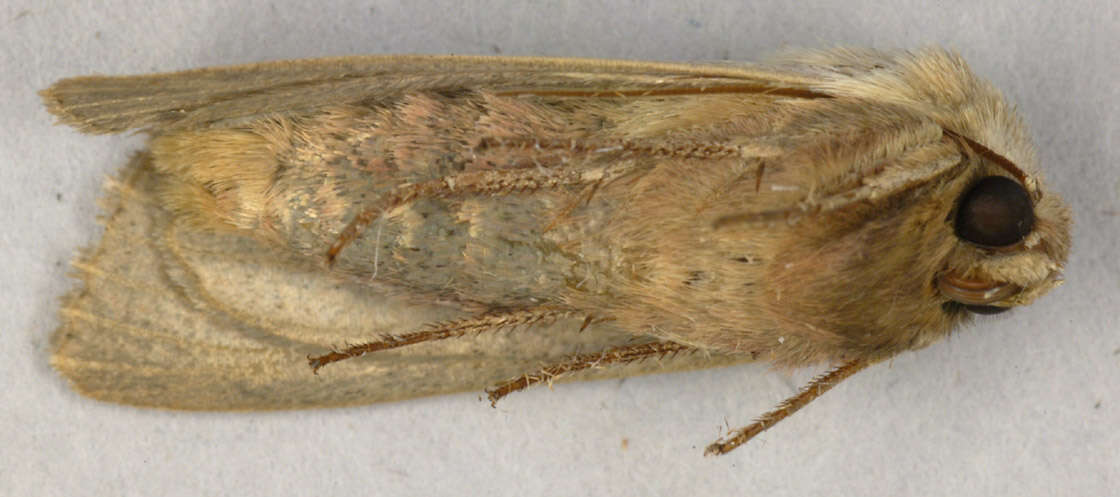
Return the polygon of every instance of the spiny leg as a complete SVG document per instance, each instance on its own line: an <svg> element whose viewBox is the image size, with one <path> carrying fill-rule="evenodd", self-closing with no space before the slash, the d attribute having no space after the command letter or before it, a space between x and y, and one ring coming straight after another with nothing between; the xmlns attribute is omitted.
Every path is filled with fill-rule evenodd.
<svg viewBox="0 0 1120 497"><path fill-rule="evenodd" d="M764 414L751 424L735 431L708 446L705 451L705 455L719 455L726 454L800 409L847 378L864 369L874 362L862 359L856 359L815 378L807 385L800 390L798 394L781 402L776 408Z"/></svg>
<svg viewBox="0 0 1120 497"><path fill-rule="evenodd" d="M364 355L372 352L396 348L429 341L441 340L517 326L526 326L559 319L568 315L569 311L556 309L537 308L531 309L479 316L430 325L428 329L400 335L390 335L376 341L351 346L339 351L333 351L323 355L308 358L309 364L314 372L327 364Z"/></svg>
<svg viewBox="0 0 1120 497"><path fill-rule="evenodd" d="M333 264L345 246L362 234L374 220L396 208L421 198L443 198L467 194L502 195L593 184L608 180L625 172L630 167L623 165L583 170L517 169L513 170L489 170L457 174L419 183L402 185L385 194L357 215L342 231L327 253L328 264Z"/></svg>
<svg viewBox="0 0 1120 497"><path fill-rule="evenodd" d="M597 353L578 355L566 361L544 367L537 371L507 381L487 389L488 396L492 406L499 400L509 394L540 383L550 382L563 375L586 369L611 365L621 365L653 357L661 357L682 352L692 352L697 349L690 346L673 342L655 342L614 348Z"/></svg>
<svg viewBox="0 0 1120 497"><path fill-rule="evenodd" d="M406 204L419 197L434 197L446 193L446 187L439 180L417 184L407 185L397 188L380 198L377 203L368 207L358 214L342 231L335 242L329 249L327 255L327 263L332 265L343 248L365 231L369 224L393 208Z"/></svg>

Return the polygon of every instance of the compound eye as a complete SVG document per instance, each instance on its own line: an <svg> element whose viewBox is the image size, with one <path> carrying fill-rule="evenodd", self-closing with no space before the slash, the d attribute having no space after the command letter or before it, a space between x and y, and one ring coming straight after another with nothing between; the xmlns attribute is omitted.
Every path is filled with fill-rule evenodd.
<svg viewBox="0 0 1120 497"><path fill-rule="evenodd" d="M982 305L970 305L964 304L954 301L947 301L942 304L942 309L946 312L952 314L957 314L966 311L973 314L988 315L999 314L1007 311L1011 309L1010 307L1005 307Z"/></svg>
<svg viewBox="0 0 1120 497"><path fill-rule="evenodd" d="M983 305L965 305L964 308L970 312L975 314L990 315L999 314L1010 310L1010 307L989 306Z"/></svg>
<svg viewBox="0 0 1120 497"><path fill-rule="evenodd" d="M1017 182L1004 176L990 176L981 180L971 187L961 198L955 223L955 232L958 237L974 244L991 247L1002 247L1016 244L1028 235L1033 227L1034 219L1033 208L1029 193Z"/></svg>

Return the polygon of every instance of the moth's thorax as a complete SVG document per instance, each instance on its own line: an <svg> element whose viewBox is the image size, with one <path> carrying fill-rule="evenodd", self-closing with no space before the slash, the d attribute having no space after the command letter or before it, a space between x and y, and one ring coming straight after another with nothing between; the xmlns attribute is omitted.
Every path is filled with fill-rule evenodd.
<svg viewBox="0 0 1120 497"><path fill-rule="evenodd" d="M953 203L936 197L937 184L900 189L917 161L937 172L959 163L956 149L927 124L916 120L911 128L893 131L885 143L863 142L846 148L829 137L805 135L800 143L786 143L786 156L768 160L730 161L720 169L702 163L674 164L642 178L650 193L635 192L627 211L612 219L608 229L633 270L633 278L615 281L614 299L600 305L625 328L640 329L675 340L717 350L757 354L781 363L796 364L855 357L878 357L929 344L951 329L961 316L944 312L933 284L956 240L942 219ZM846 181L866 185L861 203L830 203L854 190ZM807 174L801 161L812 161L818 168ZM853 160L878 154L881 160ZM898 144L899 135L910 141L905 147ZM795 206L774 216L775 211L790 205Z"/></svg>

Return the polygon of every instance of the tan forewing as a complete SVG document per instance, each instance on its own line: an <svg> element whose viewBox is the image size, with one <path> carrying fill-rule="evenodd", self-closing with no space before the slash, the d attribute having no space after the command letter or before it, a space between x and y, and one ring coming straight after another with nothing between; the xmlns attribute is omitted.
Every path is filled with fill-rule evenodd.
<svg viewBox="0 0 1120 497"><path fill-rule="evenodd" d="M88 133L114 133L139 128L178 129L215 126L240 122L260 116L305 112L324 106L392 98L408 92L439 90L474 90L519 92L552 90L622 92L675 89L715 91L721 88L783 89L807 91L820 80L806 75L749 65L660 63L588 59L408 55L347 57L272 62L150 75L118 77L91 76L63 79L42 93L49 109L62 122Z"/></svg>

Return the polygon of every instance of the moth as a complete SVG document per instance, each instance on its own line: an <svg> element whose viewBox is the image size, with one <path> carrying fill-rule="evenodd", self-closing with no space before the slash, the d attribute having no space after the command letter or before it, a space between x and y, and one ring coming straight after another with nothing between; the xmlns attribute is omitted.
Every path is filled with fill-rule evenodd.
<svg viewBox="0 0 1120 497"><path fill-rule="evenodd" d="M141 76L71 78L41 92L48 109L61 122L88 133L146 132L150 141L113 182L103 203L105 235L73 265L83 285L64 299L51 362L79 392L94 398L146 407L212 410L305 408L352 405L488 387L491 400L534 384L764 361L784 369L824 363L834 367L770 412L708 447L707 453L726 453L867 366L938 341L972 317L1028 304L1058 285L1070 247L1070 210L1044 183L1022 119L992 85L976 77L956 53L933 48L909 52L844 49L791 52L760 64L685 64L573 59L451 56L375 56L277 62Z"/></svg>

